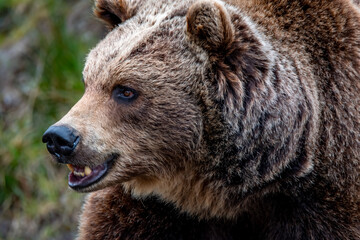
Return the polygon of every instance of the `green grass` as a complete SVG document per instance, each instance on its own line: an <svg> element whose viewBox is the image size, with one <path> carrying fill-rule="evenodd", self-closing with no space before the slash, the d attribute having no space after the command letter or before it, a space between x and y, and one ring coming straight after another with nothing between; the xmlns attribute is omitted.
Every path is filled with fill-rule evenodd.
<svg viewBox="0 0 360 240"><path fill-rule="evenodd" d="M81 96L83 92L83 88L81 72L83 67L86 54L96 41L95 37L83 37L80 32L76 34L68 31L66 19L76 1L28 0L18 0L4 1L0 0L0 49L7 49L26 38L30 38L31 42L26 52L21 58L22 67L21 72L13 73L26 77L26 81L15 86L21 90L21 100L23 104L19 107L5 111L0 118L0 239L67 239L71 233L76 230L77 217L83 195L75 193L67 188L67 176L68 170L51 161L45 146L41 141L41 137L46 128L60 119ZM91 12L90 6L86 11Z"/></svg>

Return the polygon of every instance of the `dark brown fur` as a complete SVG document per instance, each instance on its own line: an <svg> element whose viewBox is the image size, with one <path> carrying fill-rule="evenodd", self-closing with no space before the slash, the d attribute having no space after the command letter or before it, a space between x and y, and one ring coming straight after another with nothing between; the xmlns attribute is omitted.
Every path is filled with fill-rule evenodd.
<svg viewBox="0 0 360 240"><path fill-rule="evenodd" d="M106 21L112 31L89 55L84 71L86 94L58 124L70 125L82 134L82 141L70 162L82 165L95 166L103 162L112 153L118 157L105 179L82 191L95 191L88 196L81 217L79 239L305 239L360 239L360 10L349 0L320 1L296 0L230 0L226 3L218 1L123 1L97 0L95 14ZM139 97L133 104L119 104L111 99L111 91L118 85L129 86L140 91Z"/></svg>

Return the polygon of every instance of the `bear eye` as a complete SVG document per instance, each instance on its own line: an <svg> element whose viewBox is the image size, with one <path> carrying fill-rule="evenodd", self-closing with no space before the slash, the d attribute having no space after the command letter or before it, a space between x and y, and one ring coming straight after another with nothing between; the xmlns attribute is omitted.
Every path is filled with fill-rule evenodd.
<svg viewBox="0 0 360 240"><path fill-rule="evenodd" d="M133 89L128 87L122 86L116 86L113 91L112 93L112 97L118 102L130 102L136 99L138 95L138 93Z"/></svg>

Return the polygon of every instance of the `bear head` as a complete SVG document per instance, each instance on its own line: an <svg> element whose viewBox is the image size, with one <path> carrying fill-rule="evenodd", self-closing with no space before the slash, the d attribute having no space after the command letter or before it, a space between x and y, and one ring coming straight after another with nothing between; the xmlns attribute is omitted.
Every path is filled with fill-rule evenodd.
<svg viewBox="0 0 360 240"><path fill-rule="evenodd" d="M58 122L48 129L43 138L57 162L68 164L71 171L69 178L69 187L82 192L88 192L119 184L136 196L156 195L166 201L173 203L182 210L204 217L211 216L235 216L241 207L237 205L251 195L267 191L275 191L279 179L287 177L298 178L312 170L311 150L316 132L316 117L316 94L304 86L300 86L296 73L297 69L284 59L280 65L276 63L281 53L274 51L271 43L261 32L258 26L237 8L220 1L168 1L160 0L138 1L114 0L96 0L95 14L106 23L110 30L106 37L88 54L83 73L85 93L75 106ZM312 95L311 101L304 95Z"/></svg>

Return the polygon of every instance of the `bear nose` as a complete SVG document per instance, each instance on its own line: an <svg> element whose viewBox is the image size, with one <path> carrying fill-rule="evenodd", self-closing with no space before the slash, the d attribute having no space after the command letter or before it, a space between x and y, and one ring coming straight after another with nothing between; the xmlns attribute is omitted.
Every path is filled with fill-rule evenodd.
<svg viewBox="0 0 360 240"><path fill-rule="evenodd" d="M65 126L52 126L47 129L42 138L42 143L46 143L48 151L53 155L54 155L58 158L62 157L63 156L68 156L73 152L77 145L80 139L75 130L69 127Z"/></svg>

